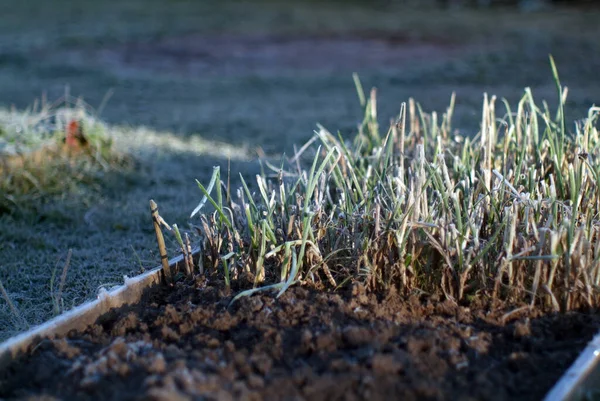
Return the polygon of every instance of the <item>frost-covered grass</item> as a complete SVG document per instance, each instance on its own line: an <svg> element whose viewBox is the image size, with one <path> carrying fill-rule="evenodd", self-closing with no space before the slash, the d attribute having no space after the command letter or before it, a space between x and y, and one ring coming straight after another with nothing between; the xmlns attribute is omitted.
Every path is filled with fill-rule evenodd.
<svg viewBox="0 0 600 401"><path fill-rule="evenodd" d="M90 107L80 100L66 97L53 104L45 102L34 105L26 111L0 110L0 213L8 213L20 210L33 208L45 199L50 201L71 196L80 189L82 185L92 185L104 172L125 167L129 160L113 146L113 139L105 124L100 121ZM69 124L74 124L81 132L85 143L72 145L66 140Z"/></svg>

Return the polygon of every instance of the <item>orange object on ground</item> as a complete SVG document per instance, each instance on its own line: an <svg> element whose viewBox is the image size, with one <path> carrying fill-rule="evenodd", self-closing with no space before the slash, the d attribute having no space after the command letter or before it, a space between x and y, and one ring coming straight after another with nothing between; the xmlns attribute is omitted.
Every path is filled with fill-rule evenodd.
<svg viewBox="0 0 600 401"><path fill-rule="evenodd" d="M65 144L67 145L67 149L72 150L78 150L83 148L87 146L88 142L83 133L83 128L80 123L76 120L71 120L67 125L65 135Z"/></svg>

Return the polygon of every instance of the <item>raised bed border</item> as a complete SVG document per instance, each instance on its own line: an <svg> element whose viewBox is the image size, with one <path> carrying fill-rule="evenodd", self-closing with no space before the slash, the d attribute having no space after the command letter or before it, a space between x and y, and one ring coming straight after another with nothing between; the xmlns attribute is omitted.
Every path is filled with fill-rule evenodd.
<svg viewBox="0 0 600 401"><path fill-rule="evenodd" d="M31 348L39 343L45 338L52 338L56 336L65 335L73 330L83 330L88 326L96 322L99 317L114 308L134 304L140 301L145 290L153 286L164 282L164 275L161 265L140 275L131 278L125 277L125 283L109 291L101 289L96 299L85 303L46 322L27 331L12 337L0 344L0 370L4 369L16 358L27 353ZM168 261L171 271L183 270L185 256L181 255ZM200 252L198 248L192 251L193 258L197 258Z"/></svg>
<svg viewBox="0 0 600 401"><path fill-rule="evenodd" d="M597 399L600 394L600 334L597 334L589 343L579 356L561 378L547 394L543 401L575 401L591 399Z"/></svg>

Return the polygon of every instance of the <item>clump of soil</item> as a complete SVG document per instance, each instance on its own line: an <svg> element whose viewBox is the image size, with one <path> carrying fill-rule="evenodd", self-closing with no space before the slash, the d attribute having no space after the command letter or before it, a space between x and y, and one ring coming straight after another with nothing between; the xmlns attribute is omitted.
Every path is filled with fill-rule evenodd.
<svg viewBox="0 0 600 401"><path fill-rule="evenodd" d="M95 400L190 400L194 399L247 400L307 399L314 400L354 399L455 400L530 400L541 399L573 361L599 328L600 316L588 313L546 314L524 308L513 314L515 307L490 310L483 306L460 306L431 297L404 297L392 292L383 298L367 294L360 285L342 293L328 293L304 287L291 288L279 298L266 294L245 298L228 307L230 299L218 286L198 278L192 285L180 283L173 289L156 288L148 292L143 303L111 311L82 333L71 333L66 338L46 339L0 374L0 398L27 398Z"/></svg>

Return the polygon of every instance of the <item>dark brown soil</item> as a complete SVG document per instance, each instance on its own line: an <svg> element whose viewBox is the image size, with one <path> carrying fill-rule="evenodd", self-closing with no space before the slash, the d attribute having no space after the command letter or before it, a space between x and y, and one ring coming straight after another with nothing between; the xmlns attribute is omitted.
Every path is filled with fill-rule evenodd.
<svg viewBox="0 0 600 401"><path fill-rule="evenodd" d="M270 293L242 299L228 309L230 298L202 278L191 286L180 282L173 291L159 288L149 292L143 304L108 313L83 333L73 333L67 337L44 341L0 374L0 398L12 399L145 400L189 400L193 399L244 400L334 400L383 399L424 400L533 400L542 398L599 329L600 315L592 313L544 314L524 308L506 308L464 307L430 297L403 297L393 293L382 299L367 295L359 285L341 293L325 293L301 287L291 288L279 298Z"/></svg>

